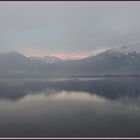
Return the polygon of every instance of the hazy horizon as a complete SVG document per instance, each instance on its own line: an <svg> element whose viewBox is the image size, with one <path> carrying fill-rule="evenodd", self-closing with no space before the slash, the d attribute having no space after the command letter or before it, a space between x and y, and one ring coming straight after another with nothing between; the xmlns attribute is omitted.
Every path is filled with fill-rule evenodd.
<svg viewBox="0 0 140 140"><path fill-rule="evenodd" d="M111 48L107 48L105 49L98 49L95 53L94 51L92 52L86 53L88 52L84 52L79 55L76 55L78 54L73 52L69 53L65 53L61 52L59 53L49 52L51 53L43 52L38 52L33 54L27 53L28 54L18 51L14 50L4 51L0 52L0 54L6 54L14 52L16 53L20 53L20 54L25 56L26 57L43 57L50 56L58 58L64 60L76 60L86 58L92 56L94 56L103 52Z"/></svg>

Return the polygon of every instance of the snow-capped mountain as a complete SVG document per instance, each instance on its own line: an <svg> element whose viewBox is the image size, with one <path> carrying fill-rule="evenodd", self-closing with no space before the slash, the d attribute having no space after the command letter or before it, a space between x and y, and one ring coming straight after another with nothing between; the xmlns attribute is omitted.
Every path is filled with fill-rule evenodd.
<svg viewBox="0 0 140 140"><path fill-rule="evenodd" d="M112 59L111 58L123 57L127 58L125 57L129 58L128 61L130 61L130 59L134 59L136 57L140 56L140 43L130 43L132 44L124 45L120 46L111 48L108 49L103 52L96 54L98 55L92 56L91 56L85 59L93 58L92 59L94 58L94 60L100 61L105 59L106 58ZM110 58L108 57L112 57Z"/></svg>
<svg viewBox="0 0 140 140"><path fill-rule="evenodd" d="M140 73L140 43L130 43L132 44L125 45L118 47L111 48L103 52L98 54L95 56L91 58L89 56L88 61L87 64L90 61L93 66L93 71L95 71L103 73Z"/></svg>
<svg viewBox="0 0 140 140"><path fill-rule="evenodd" d="M80 75L111 74L140 74L140 43L131 44L114 48L107 49L107 50L96 55L81 59L82 60L65 60L65 61L53 56L37 57L27 57L19 53L15 52L0 54L0 76L3 77L9 77L10 75L19 76L39 76L44 76L42 77L49 75L63 75L61 76L70 75Z"/></svg>
<svg viewBox="0 0 140 140"><path fill-rule="evenodd" d="M29 57L29 59L34 60L40 60L42 64L52 64L62 62L62 60L61 59L54 56L51 56L47 55L49 56L39 57L35 57L37 56L31 57Z"/></svg>
<svg viewBox="0 0 140 140"><path fill-rule="evenodd" d="M108 50L105 52L109 54L109 53L116 56L116 55L120 54L118 55L123 55L136 54L134 53L139 54L140 54L140 43L130 43L132 44L124 45L119 47L115 47Z"/></svg>

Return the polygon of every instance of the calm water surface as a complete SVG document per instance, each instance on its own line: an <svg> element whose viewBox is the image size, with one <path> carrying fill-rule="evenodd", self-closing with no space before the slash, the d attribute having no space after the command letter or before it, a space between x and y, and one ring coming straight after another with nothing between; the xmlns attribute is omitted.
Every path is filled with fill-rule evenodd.
<svg viewBox="0 0 140 140"><path fill-rule="evenodd" d="M112 79L82 79L54 80L47 81L38 79L34 80L1 80L0 83L0 137L130 137L128 136L136 137L140 137L140 79L128 78L123 79L119 78L115 79L111 78Z"/></svg>

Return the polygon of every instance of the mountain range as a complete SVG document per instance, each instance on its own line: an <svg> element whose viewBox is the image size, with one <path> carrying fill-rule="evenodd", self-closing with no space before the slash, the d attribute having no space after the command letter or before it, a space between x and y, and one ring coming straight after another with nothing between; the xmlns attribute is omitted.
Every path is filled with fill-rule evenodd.
<svg viewBox="0 0 140 140"><path fill-rule="evenodd" d="M53 56L37 57L27 57L17 52L0 53L0 77L31 77L37 76L40 77L55 76L82 75L94 75L115 74L140 74L140 43L134 43L124 46L123 46L111 48L94 56L90 56L79 60L62 60L59 58Z"/></svg>

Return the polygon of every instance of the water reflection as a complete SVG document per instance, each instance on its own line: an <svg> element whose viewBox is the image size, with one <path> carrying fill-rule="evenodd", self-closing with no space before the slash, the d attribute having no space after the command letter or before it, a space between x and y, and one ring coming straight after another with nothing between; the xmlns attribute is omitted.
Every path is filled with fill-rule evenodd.
<svg viewBox="0 0 140 140"><path fill-rule="evenodd" d="M25 81L27 80L19 81L8 81L0 82L0 99L6 99L17 100L22 98L28 94L30 93L34 94L38 94L38 92L45 91L46 91L46 95L54 94L55 93L55 94L59 91L65 90L68 91L80 91L87 92L90 94L95 94L99 96L102 96L109 99L113 100L121 98L125 96L125 97L132 98L138 98L140 92L140 88L139 83L140 83L140 79L134 79L130 78L132 79L98 79L87 81L76 80L60 81L35 81Z"/></svg>
<svg viewBox="0 0 140 140"><path fill-rule="evenodd" d="M34 137L38 136L59 137L97 137L108 136L106 137L115 136L127 136L140 136L140 119L140 94L139 79L100 79L102 80L85 81L75 80L56 82L37 81L33 81L11 82L1 82L0 85L0 136L13 136L28 137L32 136Z"/></svg>

